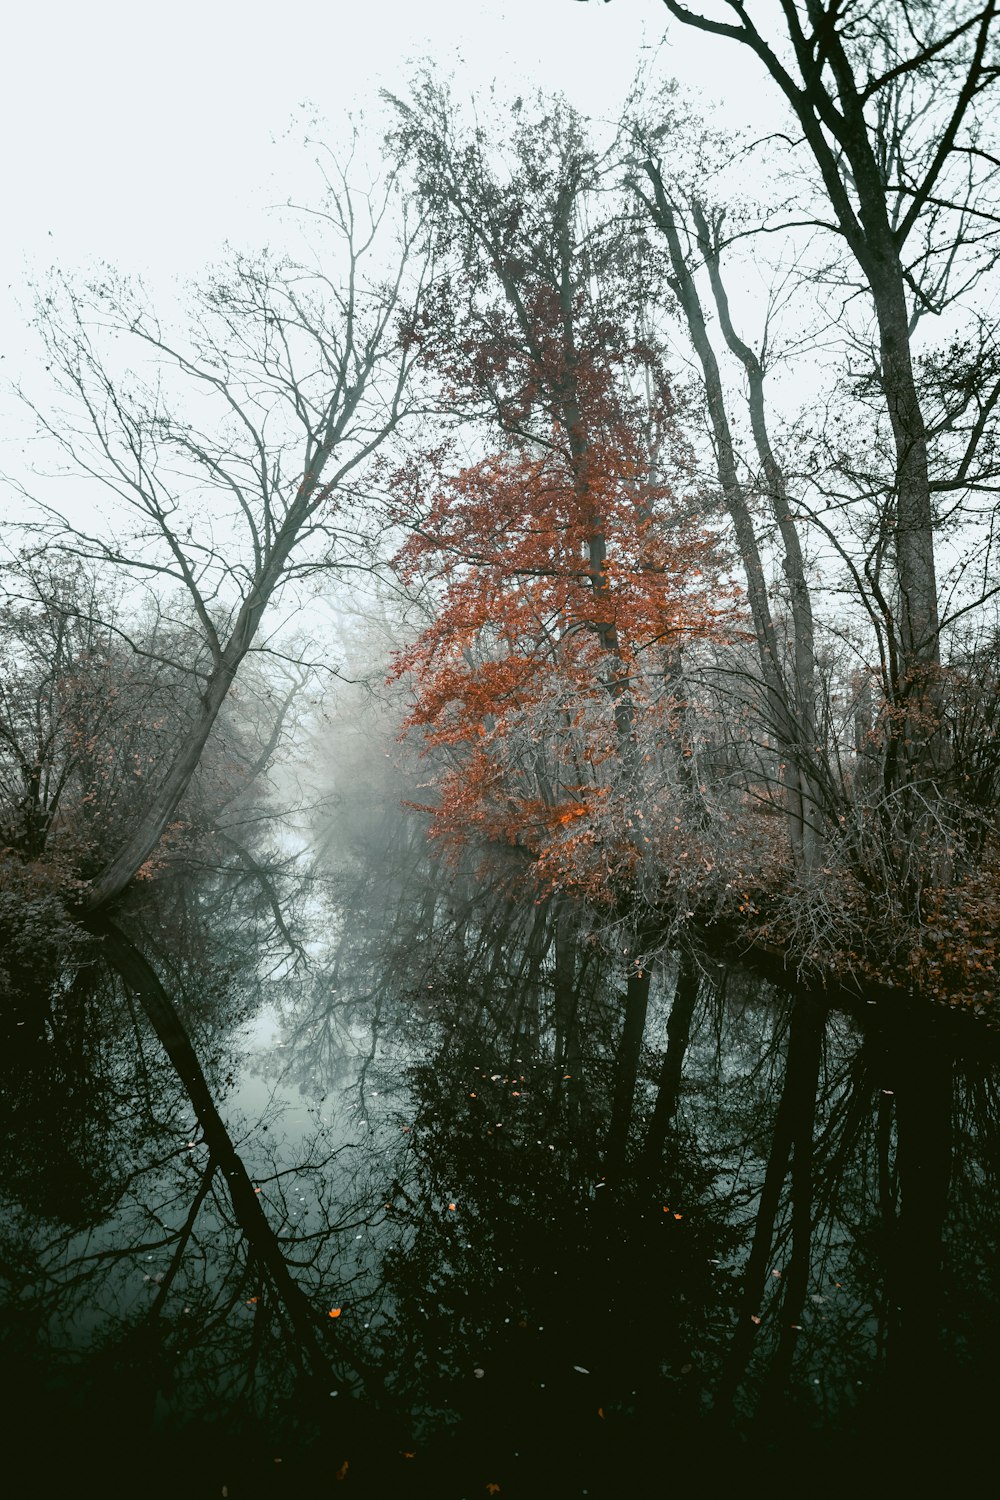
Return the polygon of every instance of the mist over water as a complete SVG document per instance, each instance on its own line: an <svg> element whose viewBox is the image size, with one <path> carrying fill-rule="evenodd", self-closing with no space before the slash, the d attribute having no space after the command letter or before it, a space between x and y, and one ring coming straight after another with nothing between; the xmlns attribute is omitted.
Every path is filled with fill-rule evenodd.
<svg viewBox="0 0 1000 1500"><path fill-rule="evenodd" d="M641 1493L657 1471L714 1493L755 1472L777 1492L829 1487L847 1464L863 1493L936 1464L971 1473L987 1447L996 1331L997 1105L994 1039L943 1016L901 1017L881 1002L839 1011L818 994L784 992L740 969L668 954L642 994L554 906L501 904L433 865L402 819L394 851L347 866L312 897L309 966L280 959L251 892L231 881L178 879L94 944L90 959L51 991L24 987L10 1013L2 1057L5 1454L18 1494L269 1495L369 1494L606 1496Z"/></svg>

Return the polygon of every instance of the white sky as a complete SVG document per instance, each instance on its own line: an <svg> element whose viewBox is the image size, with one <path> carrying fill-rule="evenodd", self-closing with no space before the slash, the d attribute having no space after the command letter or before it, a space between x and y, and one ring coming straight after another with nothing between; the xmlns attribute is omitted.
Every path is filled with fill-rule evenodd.
<svg viewBox="0 0 1000 1500"><path fill-rule="evenodd" d="M430 54L472 89L492 80L562 88L587 114L614 114L646 47L660 45L667 15L658 0L577 3L573 0L326 0L178 0L152 7L124 0L50 0L7 7L4 21L5 77L0 96L0 129L5 146L0 178L6 227L1 248L5 324L28 264L73 266L103 258L129 269L187 274L214 257L224 239L258 244L265 235L264 206L286 196L280 141L305 103L335 124L345 111L364 107L382 85L400 86L411 61ZM730 94L748 75L740 50L680 30L678 45L663 55L662 71Z"/></svg>
<svg viewBox="0 0 1000 1500"><path fill-rule="evenodd" d="M590 0L320 0L178 0L152 7L132 0L51 0L5 8L6 75L0 94L0 193L6 229L0 239L0 472L25 478L37 448L30 440L31 420L10 389L16 379L45 400L38 341L30 329L30 282L55 264L72 275L103 261L144 276L153 293L215 261L225 241L251 249L280 242L283 231L271 206L308 193L315 173L300 142L305 117L317 113L330 123L318 132L334 144L347 116L375 106L380 87L401 88L418 60L430 56L469 93L490 83L563 90L586 115L615 118L639 66L657 53L656 71L725 101L727 117L754 114L763 82L749 71L743 50L676 28L676 41L663 47L667 17L660 0Z"/></svg>

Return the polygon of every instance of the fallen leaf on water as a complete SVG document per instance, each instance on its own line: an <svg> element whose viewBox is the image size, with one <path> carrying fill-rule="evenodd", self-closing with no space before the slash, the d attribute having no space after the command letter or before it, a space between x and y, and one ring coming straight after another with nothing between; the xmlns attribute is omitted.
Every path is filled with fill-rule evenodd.
<svg viewBox="0 0 1000 1500"><path fill-rule="evenodd" d="M603 1407L598 1407L597 1412L599 1418L604 1419L605 1414L604 1413Z"/></svg>
<svg viewBox="0 0 1000 1500"><path fill-rule="evenodd" d="M345 1460L335 1474L336 1481L340 1482L345 1479L349 1468L349 1462Z"/></svg>
<svg viewBox="0 0 1000 1500"><path fill-rule="evenodd" d="M258 1301L258 1297L254 1296L246 1300L246 1305L250 1306L256 1304Z"/></svg>
<svg viewBox="0 0 1000 1500"><path fill-rule="evenodd" d="M402 1455L404 1459L411 1460L416 1457L415 1451L403 1451Z"/></svg>
<svg viewBox="0 0 1000 1500"><path fill-rule="evenodd" d="M755 1314L751 1316L751 1321L756 1325L761 1325L761 1317Z"/></svg>
<svg viewBox="0 0 1000 1500"><path fill-rule="evenodd" d="M672 1217L676 1220L681 1220L683 1216L680 1212L675 1212Z"/></svg>
<svg viewBox="0 0 1000 1500"><path fill-rule="evenodd" d="M456 1211L457 1207L456 1202L450 1202L448 1205L448 1211Z"/></svg>
<svg viewBox="0 0 1000 1500"><path fill-rule="evenodd" d="M491 1482L486 1485L487 1494L494 1495L500 1492L500 1485Z"/></svg>
<svg viewBox="0 0 1000 1500"><path fill-rule="evenodd" d="M340 1317L342 1310L340 1307L330 1308L328 1316L331 1318L336 1318Z"/></svg>

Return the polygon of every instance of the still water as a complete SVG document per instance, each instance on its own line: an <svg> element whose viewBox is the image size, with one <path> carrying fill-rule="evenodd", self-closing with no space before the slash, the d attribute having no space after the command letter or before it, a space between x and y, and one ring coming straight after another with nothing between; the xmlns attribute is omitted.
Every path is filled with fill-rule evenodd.
<svg viewBox="0 0 1000 1500"><path fill-rule="evenodd" d="M356 871L315 898L306 962L293 963L259 895L175 884L98 938L89 960L51 985L24 985L7 998L2 1061L3 1486L10 1496L528 1496L769 1493L881 1493L908 1483L963 1484L991 1459L998 1388L998 1100L995 1038L952 1017L783 990L739 969L669 955L640 983L550 908L505 909L466 897L422 864L405 875Z"/></svg>

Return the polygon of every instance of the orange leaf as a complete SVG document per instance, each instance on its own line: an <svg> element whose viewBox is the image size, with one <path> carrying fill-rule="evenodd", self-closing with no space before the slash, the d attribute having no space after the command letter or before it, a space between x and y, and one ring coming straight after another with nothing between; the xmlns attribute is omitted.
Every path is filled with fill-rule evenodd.
<svg viewBox="0 0 1000 1500"><path fill-rule="evenodd" d="M494 1495L500 1492L500 1485L491 1482L486 1485L487 1494Z"/></svg>
<svg viewBox="0 0 1000 1500"><path fill-rule="evenodd" d="M457 1207L456 1202L450 1202L448 1205L448 1211L455 1211Z"/></svg>
<svg viewBox="0 0 1000 1500"><path fill-rule="evenodd" d="M349 1462L345 1459L342 1464L335 1473L335 1477L336 1481L341 1482L346 1478L349 1467Z"/></svg>
<svg viewBox="0 0 1000 1500"><path fill-rule="evenodd" d="M331 1318L336 1318L340 1317L342 1310L340 1307L330 1308L328 1316Z"/></svg>

